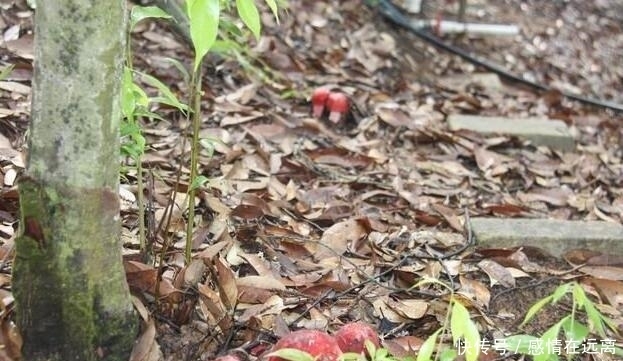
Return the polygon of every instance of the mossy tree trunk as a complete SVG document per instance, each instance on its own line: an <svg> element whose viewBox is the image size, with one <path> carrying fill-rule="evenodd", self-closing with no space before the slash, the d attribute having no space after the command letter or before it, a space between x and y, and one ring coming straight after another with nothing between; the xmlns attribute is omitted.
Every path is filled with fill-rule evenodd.
<svg viewBox="0 0 623 361"><path fill-rule="evenodd" d="M26 360L127 360L137 333L138 321L134 313L122 265L118 192L119 178L119 156L120 86L125 45L126 17L125 0L38 0L35 18L35 62L28 165L25 176L20 180L21 230L16 243L16 255L13 273L13 285L16 304L16 319L24 340L23 355Z"/></svg>

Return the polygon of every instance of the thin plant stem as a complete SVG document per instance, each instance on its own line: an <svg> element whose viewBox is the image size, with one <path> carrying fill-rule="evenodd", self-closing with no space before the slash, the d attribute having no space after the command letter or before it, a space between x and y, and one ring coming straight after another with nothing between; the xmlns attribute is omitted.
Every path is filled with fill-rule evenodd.
<svg viewBox="0 0 623 361"><path fill-rule="evenodd" d="M142 258L146 261L148 260L150 255L146 247L146 236L145 213L145 201L143 193L144 189L142 161L142 154L144 150L141 150L141 153L137 155L135 159L137 172L137 196L138 214L139 236L140 251ZM133 69L131 41L132 40L130 32L127 32L126 43L126 65L129 69ZM128 121L139 122L134 116Z"/></svg>
<svg viewBox="0 0 623 361"><path fill-rule="evenodd" d="M191 154L190 177L188 195L188 216L185 258L186 264L189 264L191 260L192 242L194 226L195 204L195 197L197 185L195 183L198 172L199 144L199 135L201 123L201 108L200 110L201 100L202 68L201 63L193 73L191 83L191 95L192 131Z"/></svg>
<svg viewBox="0 0 623 361"><path fill-rule="evenodd" d="M142 161L142 157L143 156L139 155L136 160L137 174L137 192L138 214L139 232L140 250L142 254L143 259L147 261L149 257L149 253L146 246L146 235L145 214L145 210L144 187L143 174Z"/></svg>

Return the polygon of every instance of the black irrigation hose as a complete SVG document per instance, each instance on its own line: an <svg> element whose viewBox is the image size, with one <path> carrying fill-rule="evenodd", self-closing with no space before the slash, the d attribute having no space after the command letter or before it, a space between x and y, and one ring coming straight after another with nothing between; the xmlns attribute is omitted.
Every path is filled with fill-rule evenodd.
<svg viewBox="0 0 623 361"><path fill-rule="evenodd" d="M478 57L443 41L429 32L413 25L410 19L406 17L403 13L388 0L378 0L377 4L377 8L382 15L395 24L407 29L416 35L437 47L460 57L476 65L478 65L501 76L506 79L524 84L541 91L549 91L554 89L547 86L510 73L503 67ZM582 103L609 109L623 113L623 104L616 103L611 101L583 97L578 95L563 91L559 91L562 95L570 99L578 101Z"/></svg>

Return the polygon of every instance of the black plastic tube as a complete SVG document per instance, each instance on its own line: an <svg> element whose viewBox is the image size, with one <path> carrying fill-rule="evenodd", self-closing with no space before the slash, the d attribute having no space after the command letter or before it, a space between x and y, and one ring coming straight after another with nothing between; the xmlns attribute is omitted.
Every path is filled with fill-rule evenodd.
<svg viewBox="0 0 623 361"><path fill-rule="evenodd" d="M529 86L540 91L549 91L554 89L545 85L532 81L511 73L501 66L480 58L470 53L445 42L424 29L414 26L411 20L404 15L401 11L388 0L378 0L376 7L381 14L390 21L410 31L422 39L441 49L458 56L474 64L493 72L506 79ZM564 91L558 90L564 96L570 99L586 104L613 110L619 112L623 112L623 104L610 101L585 97Z"/></svg>

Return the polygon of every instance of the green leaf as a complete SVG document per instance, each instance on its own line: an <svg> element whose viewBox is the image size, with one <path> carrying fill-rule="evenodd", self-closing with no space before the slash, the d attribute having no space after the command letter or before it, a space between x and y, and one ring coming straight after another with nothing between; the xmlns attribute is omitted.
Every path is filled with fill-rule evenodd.
<svg viewBox="0 0 623 361"><path fill-rule="evenodd" d="M259 40L261 31L261 25L259 13L256 5L254 0L236 0L236 4L239 16L247 27L251 30L257 40Z"/></svg>
<svg viewBox="0 0 623 361"><path fill-rule="evenodd" d="M227 53L231 51L238 51L240 48L239 44L234 41L228 40L217 40L214 44L211 50L216 53Z"/></svg>
<svg viewBox="0 0 623 361"><path fill-rule="evenodd" d="M538 302L531 306L526 315L523 322L521 323L520 327L524 326L527 323L541 310L544 306L552 301L552 296L550 295L551 296L547 296L540 300Z"/></svg>
<svg viewBox="0 0 623 361"><path fill-rule="evenodd" d="M427 338L425 342L420 346L419 352L417 356L416 361L428 361L432 359L432 355L434 351L436 343L437 338L440 333L442 329L437 330L437 331Z"/></svg>
<svg viewBox="0 0 623 361"><path fill-rule="evenodd" d="M561 328L564 322L571 318L567 316L546 330L540 338L540 344L542 347L541 353L533 355L534 361L540 361L557 360L558 358L556 350L553 348L557 346L556 343L560 343L559 336ZM560 346L562 348L562 342Z"/></svg>
<svg viewBox="0 0 623 361"><path fill-rule="evenodd" d="M215 138L209 137L207 138L201 138L199 141L200 145L207 151L208 155L208 157L212 157L214 153L215 149L215 143L224 144L221 140Z"/></svg>
<svg viewBox="0 0 623 361"><path fill-rule="evenodd" d="M467 325L470 321L469 313L465 307L461 304L455 300L453 300L453 305L451 314L450 327L454 343L464 336L465 330Z"/></svg>
<svg viewBox="0 0 623 361"><path fill-rule="evenodd" d="M276 0L265 0L266 3L269 7L274 16L277 23L279 24L279 20L278 7L275 1Z"/></svg>
<svg viewBox="0 0 623 361"><path fill-rule="evenodd" d="M14 65L12 64L4 68L0 71L0 80L2 80L6 79L13 70L14 69Z"/></svg>
<svg viewBox="0 0 623 361"><path fill-rule="evenodd" d="M159 90L163 97L167 99L169 104L177 108L182 111L189 109L185 104L181 103L173 93L166 85L156 78L150 75L141 72L137 72L141 77L144 82L153 87Z"/></svg>
<svg viewBox="0 0 623 361"><path fill-rule="evenodd" d="M193 180L193 181L190 186L191 190L197 189L207 183L209 179L207 177L200 175ZM305 360L301 360L299 361L303 361Z"/></svg>
<svg viewBox="0 0 623 361"><path fill-rule="evenodd" d="M144 90L137 84L133 82L131 86L131 89L136 107L134 111L136 112L136 108L140 107L147 108L149 104L149 98Z"/></svg>
<svg viewBox="0 0 623 361"><path fill-rule="evenodd" d="M600 337L606 338L606 332L603 321L607 320L596 308L592 302L588 299L585 305L585 309L588 319L590 320L590 324ZM616 328L612 329L616 331Z"/></svg>
<svg viewBox="0 0 623 361"><path fill-rule="evenodd" d="M465 357L467 361L474 361L478 358L480 346L480 336L477 328L475 324L471 319L468 311L463 305L455 300L453 303L450 322L451 326L451 331L454 343L457 344L457 343L461 337L465 339Z"/></svg>
<svg viewBox="0 0 623 361"><path fill-rule="evenodd" d="M566 339L573 340L581 342L582 340L586 339L590 332L588 328L577 320L572 319L571 317L567 316L562 324L562 327L564 331Z"/></svg>
<svg viewBox="0 0 623 361"><path fill-rule="evenodd" d="M362 354L360 354L352 352L347 352L340 355L339 360L342 361L364 361L367 359Z"/></svg>
<svg viewBox="0 0 623 361"><path fill-rule="evenodd" d="M120 126L120 133L122 137L131 136L137 133L140 133L140 129L138 125L134 122L123 121Z"/></svg>
<svg viewBox="0 0 623 361"><path fill-rule="evenodd" d="M267 355L268 357L275 356L286 360L293 361L314 361L314 357L308 353L297 349L289 348L285 348L274 351Z"/></svg>
<svg viewBox="0 0 623 361"><path fill-rule="evenodd" d="M515 336L510 336L505 339L505 345L507 350L512 353L517 353L527 355L529 355L531 351L531 344L539 342L539 338L529 335L513 335Z"/></svg>
<svg viewBox="0 0 623 361"><path fill-rule="evenodd" d="M131 70L125 66L122 81L121 100L121 104L122 112L123 116L129 119L133 119L133 114L136 107L136 100L134 94L134 85Z"/></svg>
<svg viewBox="0 0 623 361"><path fill-rule="evenodd" d="M455 349L451 348L446 348L440 353L439 357L439 361L453 361L457 359L458 355L457 351Z"/></svg>
<svg viewBox="0 0 623 361"><path fill-rule="evenodd" d="M157 119L162 121L166 120L163 117L153 112L148 111L144 109L137 109L134 114L135 114L136 117L143 117L151 119Z"/></svg>
<svg viewBox="0 0 623 361"><path fill-rule="evenodd" d="M188 105L187 107L185 104L173 101L166 97L151 97L150 100L151 103L156 103L163 104L176 108L181 111L185 113L188 109Z"/></svg>
<svg viewBox="0 0 623 361"><path fill-rule="evenodd" d="M221 21L219 25L221 29L235 37L242 37L244 33L242 32L235 22L232 21L227 19L221 19Z"/></svg>
<svg viewBox="0 0 623 361"><path fill-rule="evenodd" d="M190 82L190 76L186 67L182 62L176 59L168 57L164 58L165 61L170 63L181 73L184 78L184 80L186 83Z"/></svg>
<svg viewBox="0 0 623 361"><path fill-rule="evenodd" d="M134 28L136 24L142 20L149 18L159 18L172 19L172 16L167 13L163 10L158 7L154 6L139 6L137 5L132 7L131 11L130 20L130 31Z"/></svg>
<svg viewBox="0 0 623 361"><path fill-rule="evenodd" d="M188 0L188 4L187 8L190 24L191 39L195 50L195 57L193 71L196 72L203 58L211 48L217 38L220 13L220 0Z"/></svg>
<svg viewBox="0 0 623 361"><path fill-rule="evenodd" d="M552 299L552 303L555 303L559 301L562 297L568 293L571 286L571 284L570 283L566 283L557 287L551 295Z"/></svg>

